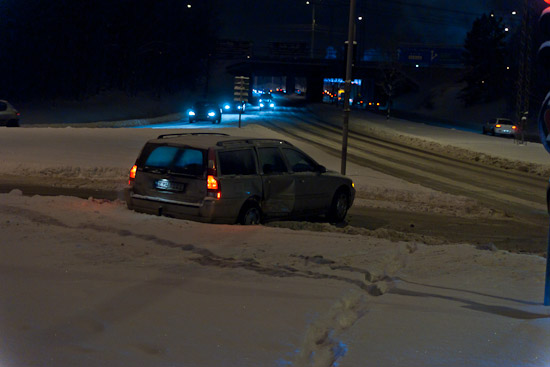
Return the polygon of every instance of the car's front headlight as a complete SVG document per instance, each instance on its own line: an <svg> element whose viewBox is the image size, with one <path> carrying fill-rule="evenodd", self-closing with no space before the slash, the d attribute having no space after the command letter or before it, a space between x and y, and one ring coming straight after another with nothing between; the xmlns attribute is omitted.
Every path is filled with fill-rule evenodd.
<svg viewBox="0 0 550 367"><path fill-rule="evenodd" d="M188 115L189 113L189 116L195 116L195 112L193 111L189 111Z"/></svg>
<svg viewBox="0 0 550 367"><path fill-rule="evenodd" d="M270 103L269 107L274 108L275 104L274 106L274 103Z"/></svg>
<svg viewBox="0 0 550 367"><path fill-rule="evenodd" d="M264 104L262 103L260 103L260 107L264 107Z"/></svg>
<svg viewBox="0 0 550 367"><path fill-rule="evenodd" d="M225 104L224 107L224 109L228 110L232 107L228 104Z"/></svg>
<svg viewBox="0 0 550 367"><path fill-rule="evenodd" d="M208 111L208 116L212 117L215 116L215 112L211 111L209 113Z"/></svg>

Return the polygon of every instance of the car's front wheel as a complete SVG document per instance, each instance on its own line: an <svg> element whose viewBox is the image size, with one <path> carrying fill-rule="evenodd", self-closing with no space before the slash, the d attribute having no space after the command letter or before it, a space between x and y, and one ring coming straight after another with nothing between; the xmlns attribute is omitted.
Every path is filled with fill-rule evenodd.
<svg viewBox="0 0 550 367"><path fill-rule="evenodd" d="M328 214L328 218L330 222L337 223L343 222L347 214L348 209L349 205L349 196L347 192L343 189L339 189L335 194L332 201L331 207Z"/></svg>
<svg viewBox="0 0 550 367"><path fill-rule="evenodd" d="M246 203L241 210L238 220L239 223L243 225L257 225L261 223L262 219L262 214L261 210L259 206L256 202L251 201Z"/></svg>

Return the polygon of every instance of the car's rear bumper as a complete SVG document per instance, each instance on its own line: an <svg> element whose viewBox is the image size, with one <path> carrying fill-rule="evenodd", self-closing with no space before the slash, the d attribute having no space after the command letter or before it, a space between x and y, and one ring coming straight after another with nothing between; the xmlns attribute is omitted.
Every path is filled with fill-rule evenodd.
<svg viewBox="0 0 550 367"><path fill-rule="evenodd" d="M504 135L514 135L516 132L517 131L511 128L504 127L500 127L502 128L495 128L494 130L495 134Z"/></svg>
<svg viewBox="0 0 550 367"><path fill-rule="evenodd" d="M207 197L199 203L191 203L168 200L134 194L131 188L125 189L125 200L129 209L144 213L191 220L210 223L223 223L232 224L237 222L238 213L235 203L225 200L218 200L214 198Z"/></svg>

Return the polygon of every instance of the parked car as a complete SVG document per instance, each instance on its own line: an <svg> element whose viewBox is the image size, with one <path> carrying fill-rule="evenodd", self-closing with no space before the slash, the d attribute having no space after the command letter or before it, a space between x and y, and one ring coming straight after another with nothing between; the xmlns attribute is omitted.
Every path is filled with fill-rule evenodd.
<svg viewBox="0 0 550 367"><path fill-rule="evenodd" d="M505 118L494 118L490 120L484 125L483 124L482 130L483 134L500 135L512 135L516 134L517 130L517 126L509 119Z"/></svg>
<svg viewBox="0 0 550 367"><path fill-rule="evenodd" d="M222 110L220 106L216 103L208 101L202 101L194 104L188 113L189 117L189 122L192 123L199 120L212 121L212 123L220 123L222 118Z"/></svg>
<svg viewBox="0 0 550 367"><path fill-rule="evenodd" d="M296 218L313 215L324 215L330 222L342 222L354 200L355 190L351 179L333 171L329 171L302 151L286 141L275 139L254 139L217 133L183 133L161 135L147 142L143 148L130 172L129 186L125 191L125 198L129 209L151 214L190 219L206 222L256 224L273 218Z"/></svg>
<svg viewBox="0 0 550 367"><path fill-rule="evenodd" d="M18 127L20 126L19 122L20 114L9 102L4 100L0 100L0 126L14 127Z"/></svg>
<svg viewBox="0 0 550 367"><path fill-rule="evenodd" d="M223 113L245 113L246 107L246 103L244 102L236 101L232 101L230 102L226 102L222 104L222 109Z"/></svg>
<svg viewBox="0 0 550 367"><path fill-rule="evenodd" d="M260 95L259 100L258 99L260 110L273 110L275 107L275 103L274 103L272 95L268 93L263 93L265 94Z"/></svg>

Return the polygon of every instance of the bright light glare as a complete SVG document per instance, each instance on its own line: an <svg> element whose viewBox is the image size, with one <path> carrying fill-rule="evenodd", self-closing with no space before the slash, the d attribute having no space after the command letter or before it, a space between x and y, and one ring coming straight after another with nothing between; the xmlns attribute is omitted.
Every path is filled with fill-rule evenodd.
<svg viewBox="0 0 550 367"><path fill-rule="evenodd" d="M225 104L227 105L224 105L224 107L226 110L230 109L230 105L229 104Z"/></svg>
<svg viewBox="0 0 550 367"><path fill-rule="evenodd" d="M191 4L187 4L187 8L191 8L193 6Z"/></svg>
<svg viewBox="0 0 550 367"><path fill-rule="evenodd" d="M260 103L260 107L264 107L264 104L262 103Z"/></svg>
<svg viewBox="0 0 550 367"><path fill-rule="evenodd" d="M193 111L189 111L189 116L195 116L195 112Z"/></svg>
<svg viewBox="0 0 550 367"><path fill-rule="evenodd" d="M209 111L208 116L212 117L215 116L215 112L210 112Z"/></svg>
<svg viewBox="0 0 550 367"><path fill-rule="evenodd" d="M270 103L271 104L269 105L272 109L274 107L274 103Z"/></svg>

